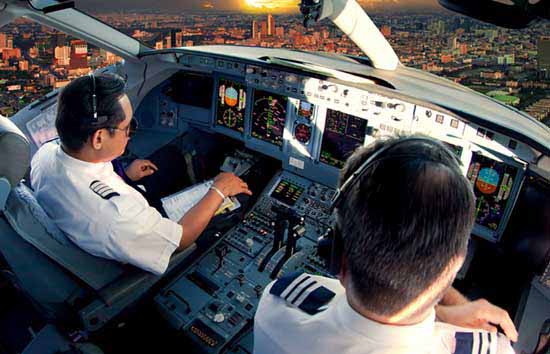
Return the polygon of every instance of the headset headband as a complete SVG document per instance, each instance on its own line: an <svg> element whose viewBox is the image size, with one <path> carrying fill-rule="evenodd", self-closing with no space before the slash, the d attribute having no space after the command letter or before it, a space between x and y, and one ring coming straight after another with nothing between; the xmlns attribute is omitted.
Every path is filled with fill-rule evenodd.
<svg viewBox="0 0 550 354"><path fill-rule="evenodd" d="M92 90L91 99L92 117L91 119L92 125L96 125L105 123L108 119L108 116L98 116L97 105L96 84L95 76L92 71L87 75L91 78Z"/></svg>
<svg viewBox="0 0 550 354"><path fill-rule="evenodd" d="M419 154L405 153L386 157L378 158L383 154L389 150L402 144L416 141L420 141L440 147L447 150L440 142L426 137L409 137L397 141L381 148L375 152L356 169L336 191L331 204L331 211L339 207L349 190L359 182L361 178L374 163L380 162L387 160L401 158L419 158ZM451 152L450 154L456 163L458 168L460 168L458 159ZM436 162L438 162L432 159L427 159L424 157L425 160L430 160Z"/></svg>

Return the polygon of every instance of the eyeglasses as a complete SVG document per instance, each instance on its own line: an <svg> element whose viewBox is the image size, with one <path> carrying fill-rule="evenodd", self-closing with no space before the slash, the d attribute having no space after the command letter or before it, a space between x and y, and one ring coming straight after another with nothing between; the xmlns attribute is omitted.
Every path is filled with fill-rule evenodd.
<svg viewBox="0 0 550 354"><path fill-rule="evenodd" d="M114 130L118 130L123 131L125 132L127 137L129 138L137 131L138 127L138 123L137 119L133 116L130 123L124 128L113 127L113 126L104 127L105 129Z"/></svg>

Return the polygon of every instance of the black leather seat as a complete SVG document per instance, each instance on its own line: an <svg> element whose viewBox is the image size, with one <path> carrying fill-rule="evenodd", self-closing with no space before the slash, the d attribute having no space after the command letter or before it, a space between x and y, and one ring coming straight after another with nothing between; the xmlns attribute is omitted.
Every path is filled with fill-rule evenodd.
<svg viewBox="0 0 550 354"><path fill-rule="evenodd" d="M128 265L90 255L75 245L66 236L51 220L36 200L31 189L22 180L29 170L30 154L29 142L17 127L6 118L0 118L0 199L0 212L4 212L0 219L0 251L7 262L18 286L27 294L46 317L53 320L68 318L74 318L75 314L79 317L83 328L89 331L97 330L122 311L142 298L154 284L163 278ZM172 270L190 254L195 247L189 249L173 256L166 274ZM1 204L3 196L6 202Z"/></svg>

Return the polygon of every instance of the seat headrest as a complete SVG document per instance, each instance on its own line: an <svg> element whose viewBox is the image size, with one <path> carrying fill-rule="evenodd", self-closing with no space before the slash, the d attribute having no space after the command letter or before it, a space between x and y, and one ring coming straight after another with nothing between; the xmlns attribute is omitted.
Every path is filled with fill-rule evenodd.
<svg viewBox="0 0 550 354"><path fill-rule="evenodd" d="M30 148L28 140L13 122L4 117L0 116L0 179L4 179L3 184L0 183L0 193L2 193L2 186L5 186L7 180L12 188L18 184L28 171L30 164Z"/></svg>

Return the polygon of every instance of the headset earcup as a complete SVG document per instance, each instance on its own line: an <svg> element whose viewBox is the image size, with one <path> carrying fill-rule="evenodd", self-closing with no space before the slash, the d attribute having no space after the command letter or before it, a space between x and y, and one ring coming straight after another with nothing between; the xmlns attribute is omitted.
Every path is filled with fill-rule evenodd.
<svg viewBox="0 0 550 354"><path fill-rule="evenodd" d="M332 232L332 244L330 257L329 270L330 273L335 276L340 273L341 263L343 251L343 239L340 232L339 228L335 225Z"/></svg>
<svg viewBox="0 0 550 354"><path fill-rule="evenodd" d="M333 229L329 228L318 238L317 247L317 253L319 257L324 261L327 266L330 265L332 251Z"/></svg>
<svg viewBox="0 0 550 354"><path fill-rule="evenodd" d="M317 252L319 257L324 261L328 268L330 274L336 275L340 272L341 258L342 258L343 242L340 234L335 225L334 227L328 228L324 234L318 239L318 245Z"/></svg>

